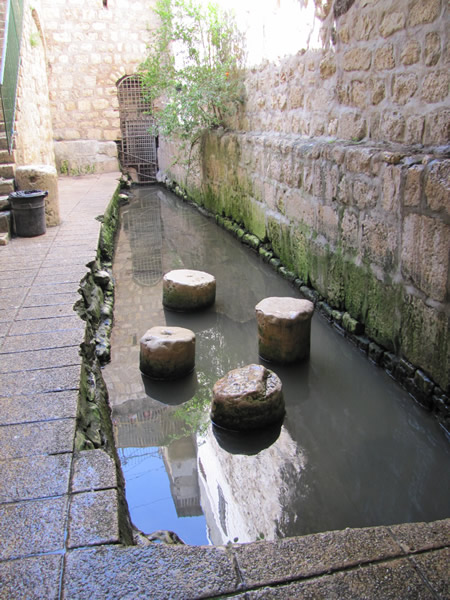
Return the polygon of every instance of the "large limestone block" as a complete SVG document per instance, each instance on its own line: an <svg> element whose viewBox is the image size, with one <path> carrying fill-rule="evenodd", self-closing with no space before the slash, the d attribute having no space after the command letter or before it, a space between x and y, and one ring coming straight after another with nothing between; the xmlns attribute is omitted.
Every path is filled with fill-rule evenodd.
<svg viewBox="0 0 450 600"><path fill-rule="evenodd" d="M157 326L148 330L140 340L140 369L143 374L153 379L175 379L188 374L194 369L195 363L195 335L191 330L179 327Z"/></svg>
<svg viewBox="0 0 450 600"><path fill-rule="evenodd" d="M278 376L273 372L261 365L252 364L247 366L235 369L227 373L224 377L217 381L213 388L213 397L211 409L211 418L214 424L224 428L236 431L245 431L265 427L279 422L284 418L285 408L282 392L282 383Z"/></svg>
<svg viewBox="0 0 450 600"><path fill-rule="evenodd" d="M46 227L56 226L60 224L59 202L57 173L56 168L50 165L28 165L16 167L16 184L19 190L25 191L30 190L36 190L49 191L45 201Z"/></svg>
<svg viewBox="0 0 450 600"><path fill-rule="evenodd" d="M193 311L208 307L214 303L216 291L216 281L214 276L202 271L184 269L172 270L163 276L163 304L165 307L175 311Z"/></svg>
<svg viewBox="0 0 450 600"><path fill-rule="evenodd" d="M267 297L255 306L258 329L259 354L263 359L279 363L288 363L297 361L307 358L310 353L310 343L311 321L314 310L314 304L308 300L285 297Z"/></svg>

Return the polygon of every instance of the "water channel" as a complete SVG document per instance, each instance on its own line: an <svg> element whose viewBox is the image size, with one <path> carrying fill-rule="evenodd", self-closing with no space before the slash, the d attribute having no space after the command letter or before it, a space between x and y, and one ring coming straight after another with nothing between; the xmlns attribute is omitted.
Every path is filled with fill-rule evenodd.
<svg viewBox="0 0 450 600"><path fill-rule="evenodd" d="M173 530L188 544L219 544L273 539L336 529L439 519L449 516L450 498L449 446L444 434L432 417L418 406L385 372L369 363L365 357L317 314L313 318L310 360L290 367L265 364L282 378L287 413L282 427L251 435L236 436L211 427L208 407L214 383L232 368L262 361L258 358L255 305L267 296L299 296L298 291L277 274L254 253L204 215L163 188L147 187L135 189L128 205L123 206L114 266L116 286L115 321L112 337L112 361L103 369L112 408L114 433L126 483L126 494L133 523L142 531ZM184 326L196 332L196 367L193 374L180 382L151 382L139 372L139 340L146 330L155 325ZM162 274L176 268L200 269L215 275L217 282L216 304L205 312L186 314L164 311L162 304Z"/></svg>

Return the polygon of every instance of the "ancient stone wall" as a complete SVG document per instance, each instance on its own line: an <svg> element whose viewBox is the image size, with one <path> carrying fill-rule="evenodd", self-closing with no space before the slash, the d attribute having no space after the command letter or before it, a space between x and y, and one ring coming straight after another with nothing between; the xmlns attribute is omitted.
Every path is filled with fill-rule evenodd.
<svg viewBox="0 0 450 600"><path fill-rule="evenodd" d="M315 2L324 6L323 49L300 52L275 65L268 63L249 72L246 81L246 101L239 116L232 121L233 131L212 133L205 139L202 154L202 180L187 182L192 195L212 211L235 220L268 244L295 275L314 288L330 307L349 312L369 337L400 362L410 381L419 366L419 386L427 390L429 402L433 387L425 383L429 375L439 387L435 389L437 395L450 389L449 293L450 187L450 124L448 52L449 12L444 0L400 0L395 3L382 0L357 0L353 2ZM173 166L174 146L160 142L160 165L179 183L185 185L181 164Z"/></svg>
<svg viewBox="0 0 450 600"><path fill-rule="evenodd" d="M55 140L84 140L111 141L120 138L118 105L116 83L122 76L134 73L145 56L148 39L148 31L152 18L152 0L144 2L132 0L109 0L105 3L101 0L41 0L43 10L49 61L51 65L49 84Z"/></svg>
<svg viewBox="0 0 450 600"><path fill-rule="evenodd" d="M40 22L41 15L39 1L24 1L23 32L21 46L21 61L19 73L15 122L15 161L17 165L40 164L55 165L53 142L53 132L47 81L47 57L45 41Z"/></svg>
<svg viewBox="0 0 450 600"><path fill-rule="evenodd" d="M360 0L339 18L333 19L332 2L327 2L329 13L322 25L322 47L318 49L302 49L294 56L287 57L278 64L267 64L250 72L246 80L247 99L243 117L237 125L245 131L274 131L312 136L323 136L358 141L364 139L380 140L410 144L446 144L450 137L449 85L450 81L449 20L448 3L443 0L400 0L394 3L389 0Z"/></svg>

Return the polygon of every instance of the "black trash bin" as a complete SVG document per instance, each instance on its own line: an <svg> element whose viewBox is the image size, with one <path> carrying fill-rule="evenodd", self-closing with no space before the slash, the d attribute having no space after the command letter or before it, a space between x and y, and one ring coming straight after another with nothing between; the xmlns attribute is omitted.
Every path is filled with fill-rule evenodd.
<svg viewBox="0 0 450 600"><path fill-rule="evenodd" d="M9 195L9 200L11 205L13 218L14 230L16 234L21 237L32 237L41 235L46 232L45 205L45 200L49 191L33 190L23 191L14 192Z"/></svg>

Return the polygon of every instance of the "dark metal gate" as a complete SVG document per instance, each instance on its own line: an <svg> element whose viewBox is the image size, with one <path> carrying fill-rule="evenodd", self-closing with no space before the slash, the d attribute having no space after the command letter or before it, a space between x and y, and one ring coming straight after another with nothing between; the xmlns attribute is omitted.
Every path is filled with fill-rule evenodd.
<svg viewBox="0 0 450 600"><path fill-rule="evenodd" d="M157 148L156 137L149 132L154 123L153 119L150 113L151 107L144 97L140 76L136 75L124 76L117 84L119 105L121 134L120 161L123 168L138 182L155 182L157 170Z"/></svg>

